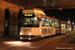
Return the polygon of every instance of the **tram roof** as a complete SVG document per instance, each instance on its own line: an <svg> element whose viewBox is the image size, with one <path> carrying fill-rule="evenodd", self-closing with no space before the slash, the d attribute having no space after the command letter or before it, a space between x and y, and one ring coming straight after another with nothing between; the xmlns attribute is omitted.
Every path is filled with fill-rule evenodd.
<svg viewBox="0 0 75 50"><path fill-rule="evenodd" d="M30 13L39 14L46 15L43 10L42 10L39 8L33 8L31 9L23 9L23 13L25 14L26 13Z"/></svg>

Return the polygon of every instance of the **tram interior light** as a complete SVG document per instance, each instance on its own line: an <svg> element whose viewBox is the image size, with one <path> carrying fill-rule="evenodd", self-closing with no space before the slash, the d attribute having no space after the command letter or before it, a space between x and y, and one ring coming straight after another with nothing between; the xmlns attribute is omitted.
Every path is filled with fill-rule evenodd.
<svg viewBox="0 0 75 50"><path fill-rule="evenodd" d="M74 23L75 22L71 23L74 24Z"/></svg>
<svg viewBox="0 0 75 50"><path fill-rule="evenodd" d="M56 21L55 24L57 24Z"/></svg>
<svg viewBox="0 0 75 50"><path fill-rule="evenodd" d="M67 26L68 28L68 25Z"/></svg>
<svg viewBox="0 0 75 50"><path fill-rule="evenodd" d="M43 17L42 20L45 20Z"/></svg>
<svg viewBox="0 0 75 50"><path fill-rule="evenodd" d="M25 24L26 26L26 23Z"/></svg>
<svg viewBox="0 0 75 50"><path fill-rule="evenodd" d="M70 20L68 20L68 23L70 23Z"/></svg>
<svg viewBox="0 0 75 50"><path fill-rule="evenodd" d="M45 19L48 21L49 21L49 19Z"/></svg>
<svg viewBox="0 0 75 50"><path fill-rule="evenodd" d="M75 25L74 26L75 28Z"/></svg>
<svg viewBox="0 0 75 50"><path fill-rule="evenodd" d="M64 26L62 23L62 28Z"/></svg>
<svg viewBox="0 0 75 50"><path fill-rule="evenodd" d="M56 5L52 3L51 5L54 6Z"/></svg>
<svg viewBox="0 0 75 50"><path fill-rule="evenodd" d="M38 20L36 19L38 18L34 17L35 20Z"/></svg>

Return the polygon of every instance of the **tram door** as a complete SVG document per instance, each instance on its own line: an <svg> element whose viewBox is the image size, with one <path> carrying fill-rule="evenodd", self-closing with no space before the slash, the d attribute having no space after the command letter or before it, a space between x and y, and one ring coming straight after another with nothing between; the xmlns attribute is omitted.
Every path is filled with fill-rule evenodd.
<svg viewBox="0 0 75 50"><path fill-rule="evenodd" d="M4 36L9 36L9 10L7 9L5 9L5 18L4 29Z"/></svg>

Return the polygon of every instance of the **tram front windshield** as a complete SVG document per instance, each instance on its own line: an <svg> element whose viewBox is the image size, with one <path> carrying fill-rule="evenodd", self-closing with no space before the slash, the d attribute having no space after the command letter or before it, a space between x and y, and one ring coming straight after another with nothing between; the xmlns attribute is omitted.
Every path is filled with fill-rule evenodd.
<svg viewBox="0 0 75 50"><path fill-rule="evenodd" d="M21 26L24 27L39 27L39 18L35 17L29 17L31 18L27 17L23 17L25 18L21 18Z"/></svg>

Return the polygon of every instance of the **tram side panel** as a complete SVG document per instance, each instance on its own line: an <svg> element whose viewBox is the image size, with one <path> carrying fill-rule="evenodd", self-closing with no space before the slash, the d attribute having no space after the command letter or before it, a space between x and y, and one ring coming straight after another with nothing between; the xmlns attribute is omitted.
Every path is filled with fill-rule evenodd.
<svg viewBox="0 0 75 50"><path fill-rule="evenodd" d="M59 34L60 33L59 28L59 21L55 21L55 28L56 34Z"/></svg>
<svg viewBox="0 0 75 50"><path fill-rule="evenodd" d="M51 35L55 35L55 27L45 27L43 28L42 26L41 30L42 28L42 33L41 37L50 36Z"/></svg>
<svg viewBox="0 0 75 50"><path fill-rule="evenodd" d="M35 39L36 38L37 39L37 38L41 38L41 37L50 36L50 35L55 35L56 33L55 33L55 27L45 27L45 28L24 28L24 27L21 27L20 35L23 35L22 37L24 36L25 37L25 36L34 36L32 39ZM28 38L25 38L25 39L28 39ZM26 35L24 36L24 35Z"/></svg>
<svg viewBox="0 0 75 50"><path fill-rule="evenodd" d="M41 28L32 28L31 34L32 33L31 35L34 35L36 39L37 38L41 38L42 31Z"/></svg>
<svg viewBox="0 0 75 50"><path fill-rule="evenodd" d="M40 24L42 25L40 25L42 32L42 33L41 37L50 36L51 35L55 35L55 32L54 21L49 19L50 18L41 18L41 23Z"/></svg>
<svg viewBox="0 0 75 50"><path fill-rule="evenodd" d="M59 32L59 28L55 28L56 35L57 34L61 33Z"/></svg>
<svg viewBox="0 0 75 50"><path fill-rule="evenodd" d="M71 23L67 23L67 32L68 32L72 31L72 27Z"/></svg>
<svg viewBox="0 0 75 50"><path fill-rule="evenodd" d="M22 39L27 39L31 38L32 39L36 39L41 37L41 32L40 28L29 28L21 27L20 36L21 34L20 38L22 35ZM32 36L33 36L33 37L32 38Z"/></svg>

